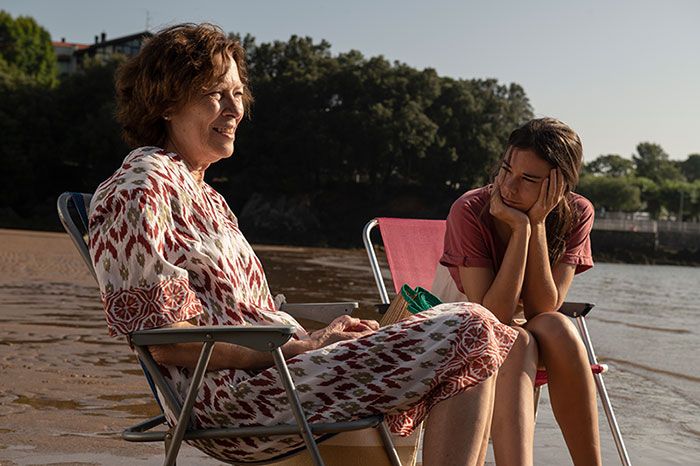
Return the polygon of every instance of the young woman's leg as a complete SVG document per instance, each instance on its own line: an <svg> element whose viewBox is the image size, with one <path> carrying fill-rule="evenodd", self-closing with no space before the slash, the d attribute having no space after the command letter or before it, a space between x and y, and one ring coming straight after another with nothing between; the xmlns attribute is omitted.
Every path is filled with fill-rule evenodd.
<svg viewBox="0 0 700 466"><path fill-rule="evenodd" d="M595 387L585 348L574 326L564 314L552 312L540 314L529 320L525 326L534 336L538 343L540 352L540 358L548 372L548 388L553 412L562 432L575 465L601 465L597 407Z"/></svg>
<svg viewBox="0 0 700 466"><path fill-rule="evenodd" d="M425 423L426 427L423 444L423 466L459 466L483 464L486 451L487 435L491 420L493 407L496 374L477 385L453 397L439 403L432 408Z"/></svg>
<svg viewBox="0 0 700 466"><path fill-rule="evenodd" d="M504 363L499 370L497 382L491 434L496 463L500 466L517 465L533 465L534 418L534 402L533 398L535 373L537 369L538 355L537 343L531 334L523 328L515 327L519 333L518 337Z"/></svg>

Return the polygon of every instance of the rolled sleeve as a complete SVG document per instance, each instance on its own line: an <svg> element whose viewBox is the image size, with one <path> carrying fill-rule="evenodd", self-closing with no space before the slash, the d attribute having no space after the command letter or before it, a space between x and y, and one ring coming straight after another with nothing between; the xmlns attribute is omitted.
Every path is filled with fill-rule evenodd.
<svg viewBox="0 0 700 466"><path fill-rule="evenodd" d="M446 229L443 254L440 259L440 263L447 267L493 267L493 262L488 253L489 248L483 230L480 219L481 207L472 202L465 200L463 196L454 203L446 220Z"/></svg>
<svg viewBox="0 0 700 466"><path fill-rule="evenodd" d="M594 209L589 200L577 194L572 206L574 213L575 223L567 239L565 252L560 260L560 262L576 266L575 274L584 272L594 266L593 262L590 235L594 220Z"/></svg>
<svg viewBox="0 0 700 466"><path fill-rule="evenodd" d="M104 196L98 196L91 206L90 231L90 250L100 289L110 336L126 335L135 331L166 326L173 323L188 320L203 312L202 304L191 287L187 271L176 264L182 248L186 246L178 236L168 200L163 190L152 186L146 186L135 189L121 189Z"/></svg>

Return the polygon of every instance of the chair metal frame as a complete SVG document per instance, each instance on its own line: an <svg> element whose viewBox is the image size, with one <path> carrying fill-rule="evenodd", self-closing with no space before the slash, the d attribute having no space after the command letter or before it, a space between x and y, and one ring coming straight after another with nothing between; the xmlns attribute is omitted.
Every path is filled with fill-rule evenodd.
<svg viewBox="0 0 700 466"><path fill-rule="evenodd" d="M565 302L558 311L569 317L574 319L587 352L588 359L591 366L599 366L601 370L593 372L595 383L615 444L622 465L627 466L631 465L628 453L624 444L617 420L604 383L602 372L607 371L607 366L598 363L585 321L585 317L595 305L590 303L583 303ZM363 241L382 304L387 306L390 302L383 276L371 238L371 234L375 227L379 227L379 217L368 221L363 230ZM535 411L539 402L540 392L540 386L535 388Z"/></svg>
<svg viewBox="0 0 700 466"><path fill-rule="evenodd" d="M315 466L324 466L317 443L327 439L338 433L364 429L372 427L378 429L391 466L401 466L400 460L382 416L374 416L348 422L326 423L309 423L302 407L292 378L280 347L293 336L294 326L277 325L273 326L218 326L187 328L162 328L134 332L130 336L130 342L137 355L156 400L162 409L161 400L177 418L177 422L170 426L163 413L123 430L122 439L132 442L165 442L165 466L174 465L183 440L193 440L256 437L299 434L306 445L268 460L248 462L231 462L230 464L248 465L271 464L308 450ZM194 429L191 422L192 409L214 347L217 341L239 345L258 351L271 352L292 409L295 423L270 426L255 426L236 428ZM200 341L203 345L184 402L180 402L166 381L149 351L147 346ZM91 198L90 194L66 192L60 195L57 202L58 213L61 221L91 273L96 278L87 243L88 220L87 211ZM330 311L348 314L357 307L357 303L322 303L317 307L321 312ZM314 303L289 305L290 310L297 306L306 310ZM168 430L153 430L162 425Z"/></svg>

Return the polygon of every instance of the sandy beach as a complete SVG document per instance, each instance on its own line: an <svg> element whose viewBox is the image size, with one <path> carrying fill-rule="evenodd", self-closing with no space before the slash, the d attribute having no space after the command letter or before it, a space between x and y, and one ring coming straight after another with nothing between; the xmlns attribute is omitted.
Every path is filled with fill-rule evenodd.
<svg viewBox="0 0 700 466"><path fill-rule="evenodd" d="M87 464L142 465L159 463L160 445L127 444L118 437L121 430L145 415L159 413L147 385L127 346L120 341L107 337L96 285L67 235L0 229L0 314L2 333L0 344L0 462L4 465L57 464ZM204 457L194 449L186 448L182 464L193 464Z"/></svg>
<svg viewBox="0 0 700 466"><path fill-rule="evenodd" d="M118 438L122 429L158 411L132 354L122 340L108 338L96 285L66 234L0 230L0 430L0 465L67 464L143 465L159 464L162 447L158 445L130 444ZM697 369L670 369L673 384L681 394L662 402L660 398L640 399L648 396L639 380L649 381L640 360L637 368L610 361L617 370L606 378L634 464L695 464L700 450L697 403L691 399L698 389ZM341 300L359 300L366 314L376 294L363 251L262 246L256 248L265 267L274 293L284 292L290 302ZM545 394L541 405L536 437L536 464L570 464L564 444L551 414ZM616 464L617 456L603 417L601 423L604 464ZM218 464L190 447L184 445L179 464ZM645 427L661 418L654 415L654 403L662 403L663 409L680 409L652 428ZM616 339L630 329L603 331L609 339ZM676 434L674 420L680 420L687 431ZM622 351L603 347L598 354L604 356ZM599 336L604 321L590 324Z"/></svg>

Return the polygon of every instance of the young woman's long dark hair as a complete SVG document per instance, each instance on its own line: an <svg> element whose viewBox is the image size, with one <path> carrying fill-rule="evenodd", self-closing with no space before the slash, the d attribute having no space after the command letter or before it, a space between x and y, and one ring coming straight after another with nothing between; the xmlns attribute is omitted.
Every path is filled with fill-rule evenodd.
<svg viewBox="0 0 700 466"><path fill-rule="evenodd" d="M542 118L531 120L515 130L509 136L507 148L503 157L494 171L494 179L505 158L513 147L526 150L531 150L553 166L560 169L566 184L562 201L550 212L545 221L549 258L552 265L556 263L562 256L566 247L566 238L576 218L577 213L573 212L569 202L570 194L578 183L583 154L582 142L576 132L563 122L553 118Z"/></svg>

